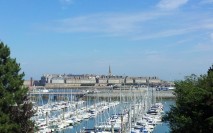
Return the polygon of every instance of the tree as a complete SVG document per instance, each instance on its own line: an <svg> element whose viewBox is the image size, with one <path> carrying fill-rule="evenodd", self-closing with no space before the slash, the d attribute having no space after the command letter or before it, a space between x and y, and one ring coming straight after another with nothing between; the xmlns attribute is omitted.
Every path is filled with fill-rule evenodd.
<svg viewBox="0 0 213 133"><path fill-rule="evenodd" d="M168 121L170 125L171 132L174 133L182 133L180 132L189 133L208 133L213 132L213 66L207 71L209 72L205 75L197 76L193 74L192 75L185 78L185 80L175 82L176 90L175 89L176 100L176 104L172 106L171 107L170 111L166 113L164 117L164 121Z"/></svg>
<svg viewBox="0 0 213 133"><path fill-rule="evenodd" d="M0 42L0 132L3 133L10 133L33 132L34 126L34 124L30 119L33 115L35 113L32 108L32 105L27 95L28 88L22 86L24 81L23 79L24 73L20 73L20 64L16 64L16 59L11 58L10 55L10 49L2 42Z"/></svg>

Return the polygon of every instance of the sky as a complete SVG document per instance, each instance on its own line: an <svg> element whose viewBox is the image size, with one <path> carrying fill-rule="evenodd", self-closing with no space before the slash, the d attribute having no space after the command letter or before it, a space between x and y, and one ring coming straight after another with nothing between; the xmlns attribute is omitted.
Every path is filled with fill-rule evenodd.
<svg viewBox="0 0 213 133"><path fill-rule="evenodd" d="M25 74L25 79L39 79L44 74L103 74L108 75L109 64L113 75L138 76L156 76L163 80L180 80L191 74L205 74L209 68L213 63L213 0L0 0L0 40L9 46L11 51L11 57L16 59Z"/></svg>

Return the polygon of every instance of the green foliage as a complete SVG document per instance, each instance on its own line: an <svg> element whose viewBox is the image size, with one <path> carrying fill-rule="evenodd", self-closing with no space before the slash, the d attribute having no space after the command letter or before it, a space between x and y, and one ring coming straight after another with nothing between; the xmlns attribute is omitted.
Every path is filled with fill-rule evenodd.
<svg viewBox="0 0 213 133"><path fill-rule="evenodd" d="M182 133L180 132L189 133L208 133L213 132L213 78L213 70L209 68L208 74L206 75L197 76L193 74L190 76L186 77L184 81L177 81L175 84L176 88L175 92L176 98L176 105L172 106L170 111L166 113L165 117L164 115L164 120L169 122L171 130L172 133Z"/></svg>
<svg viewBox="0 0 213 133"><path fill-rule="evenodd" d="M24 81L23 79L24 73L20 73L20 64L17 64L15 59L10 58L10 51L8 47L2 42L0 42L0 132L3 133L12 133L17 132L15 133L28 132L33 132L34 124L30 119L33 116L34 112L32 109L32 105L29 101L27 94L28 88L23 87L23 83Z"/></svg>

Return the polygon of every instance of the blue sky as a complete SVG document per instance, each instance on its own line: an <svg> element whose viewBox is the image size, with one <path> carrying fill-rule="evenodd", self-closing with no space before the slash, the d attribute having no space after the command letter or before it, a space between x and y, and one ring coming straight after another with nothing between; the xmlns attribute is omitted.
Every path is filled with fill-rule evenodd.
<svg viewBox="0 0 213 133"><path fill-rule="evenodd" d="M25 74L25 79L33 78L38 79L45 73L54 73L61 74L65 73L80 74L86 73L91 74L107 74L110 64L113 75L146 76L156 76L164 80L178 80L190 74L204 74L213 62L213 0L115 0L15 0L0 0L0 12L1 16L0 23L0 40L7 44L11 50L12 57L16 58Z"/></svg>

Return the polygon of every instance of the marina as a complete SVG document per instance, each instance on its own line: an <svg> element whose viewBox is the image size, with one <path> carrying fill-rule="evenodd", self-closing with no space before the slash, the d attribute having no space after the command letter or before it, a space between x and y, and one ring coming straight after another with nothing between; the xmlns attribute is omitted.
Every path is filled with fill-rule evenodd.
<svg viewBox="0 0 213 133"><path fill-rule="evenodd" d="M71 132L82 133L112 133L130 133L149 133L153 132L156 126L161 123L161 119L163 111L163 104L155 101L161 101L159 93L155 88L129 88L129 90L91 90L93 91L74 89L39 89L33 90L29 93L31 100L34 104L34 109L36 112L32 120L35 121L37 129L35 132L41 133L52 132L63 132L67 133Z"/></svg>
<svg viewBox="0 0 213 133"><path fill-rule="evenodd" d="M1 16L0 29L0 133L171 133L213 133L213 60L213 0L134 0L57 0L26 0L22 2L15 0L2 0L0 6Z"/></svg>

